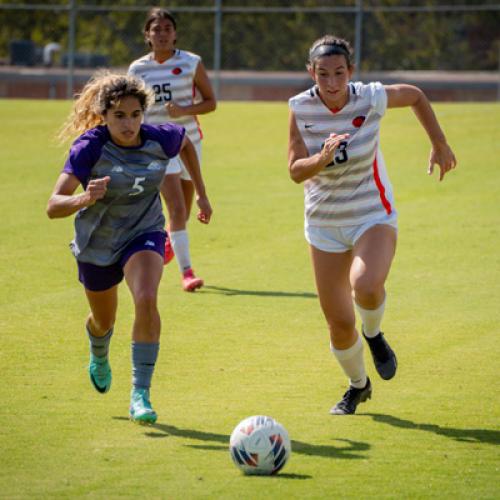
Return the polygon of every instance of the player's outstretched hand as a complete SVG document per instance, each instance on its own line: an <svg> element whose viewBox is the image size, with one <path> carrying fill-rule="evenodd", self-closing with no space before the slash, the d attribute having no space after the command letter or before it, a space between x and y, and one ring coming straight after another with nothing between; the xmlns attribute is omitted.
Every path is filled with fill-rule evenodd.
<svg viewBox="0 0 500 500"><path fill-rule="evenodd" d="M442 181L446 173L452 169L456 168L457 162L455 156L448 144L444 143L444 144L437 146L433 146L431 150L430 155L428 169L427 173L431 176L434 170L434 165L437 164L440 169L440 174L439 181Z"/></svg>
<svg viewBox="0 0 500 500"><path fill-rule="evenodd" d="M87 197L89 205L93 205L97 200L102 199L105 195L107 190L107 186L111 178L108 176L102 178L90 180L86 188L86 192L85 193Z"/></svg>
<svg viewBox="0 0 500 500"><path fill-rule="evenodd" d="M197 216L198 220L202 223L207 224L209 223L212 215L212 209L209 201L207 197L197 197L197 203L200 210Z"/></svg>

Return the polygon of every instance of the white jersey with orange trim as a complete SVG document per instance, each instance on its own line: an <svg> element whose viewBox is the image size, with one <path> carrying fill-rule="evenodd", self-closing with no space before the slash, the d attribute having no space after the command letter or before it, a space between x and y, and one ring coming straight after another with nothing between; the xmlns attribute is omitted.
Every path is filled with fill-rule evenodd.
<svg viewBox="0 0 500 500"><path fill-rule="evenodd" d="M131 63L128 73L142 79L148 87L152 88L155 94L155 102L145 113L145 123L158 124L169 122L174 122L185 127L187 135L194 145L200 142L202 135L196 116L184 116L177 118L170 117L165 107L167 103L171 101L181 106L188 106L194 104L195 89L194 80L197 67L201 60L200 56L185 50L175 49L174 55L162 63L155 61L152 53L146 55Z"/></svg>
<svg viewBox="0 0 500 500"><path fill-rule="evenodd" d="M381 82L365 84L356 82L349 84L349 101L340 111L330 110L321 100L316 86L291 98L289 105L295 116L297 126L310 156L320 152L326 139L333 133L350 135L336 150L333 162L316 175L304 182L306 225L317 226L343 226L363 224L372 220L396 215L394 205L392 187L388 178L379 145L379 131L380 121L387 107L387 94Z"/></svg>

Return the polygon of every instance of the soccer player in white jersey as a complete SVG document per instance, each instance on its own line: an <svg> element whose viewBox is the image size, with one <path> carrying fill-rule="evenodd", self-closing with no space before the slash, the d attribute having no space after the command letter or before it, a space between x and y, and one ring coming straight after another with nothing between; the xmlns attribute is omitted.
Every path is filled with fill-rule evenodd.
<svg viewBox="0 0 500 500"><path fill-rule="evenodd" d="M429 137L431 145L428 173L432 174L435 163L440 169L439 179L456 166L456 160L428 100L418 87L402 84L385 86L379 83L350 82L353 70L351 49L347 41L327 35L315 41L310 50L307 68L315 84L312 88L290 99L288 165L291 178L298 183L304 182L305 202L305 236L309 244L320 303L329 328L331 350L349 379L350 385L342 399L330 410L330 414L354 414L358 404L371 397L372 385L366 373L363 358L363 342L356 328L354 304L361 318L363 335L368 343L377 371L383 379L388 380L395 376L397 365L396 357L380 330L386 301L385 283L395 251L397 235L397 217L390 185L379 146L379 125L387 108L411 107Z"/></svg>
<svg viewBox="0 0 500 500"><path fill-rule="evenodd" d="M150 403L150 385L158 355L161 323L157 305L158 286L162 275L165 243L165 222L160 195L160 188L170 161L181 153L190 172L197 191L200 220L208 224L212 211L204 187L194 147L186 136L184 128L175 124L149 125L142 123L144 111L149 103L151 94L140 79L125 75L103 74L91 79L75 102L73 112L63 132L63 137L77 135L48 203L47 212L50 218L60 218L75 214L75 237L70 246L77 262L79 279L83 285L90 308L86 329L90 343L89 375L93 387L102 395L110 390L112 378L108 353L117 311L119 283L125 278L134 302L135 316L132 332L132 387L129 418L140 423L155 423L157 416ZM83 192L74 194L81 184Z"/></svg>
<svg viewBox="0 0 500 500"><path fill-rule="evenodd" d="M146 123L158 124L168 122L175 122L185 127L187 135L195 147L201 164L201 145L202 135L196 115L212 112L216 107L216 100L206 71L200 57L193 53L176 48L176 20L168 10L154 7L148 14L144 27L145 40L153 51L130 64L129 72L145 81L146 85L155 91L155 103L146 111L145 118ZM172 260L175 253L182 276L183 289L187 291L194 291L203 285L203 280L195 276L191 264L188 235L186 227L193 199L194 189L190 176L180 158L178 162L171 162L162 187L162 193L166 203L169 215L169 237L166 242L165 253L165 264ZM196 103L194 94L198 94Z"/></svg>

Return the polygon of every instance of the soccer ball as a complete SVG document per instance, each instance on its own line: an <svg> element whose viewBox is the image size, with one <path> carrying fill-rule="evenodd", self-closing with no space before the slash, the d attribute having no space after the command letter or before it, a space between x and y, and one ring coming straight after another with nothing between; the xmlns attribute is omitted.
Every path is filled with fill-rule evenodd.
<svg viewBox="0 0 500 500"><path fill-rule="evenodd" d="M253 416L245 419L236 426L230 437L230 453L235 465L248 475L270 475L278 473L289 459L291 452L291 443L287 432L284 427L272 418L267 416Z"/></svg>

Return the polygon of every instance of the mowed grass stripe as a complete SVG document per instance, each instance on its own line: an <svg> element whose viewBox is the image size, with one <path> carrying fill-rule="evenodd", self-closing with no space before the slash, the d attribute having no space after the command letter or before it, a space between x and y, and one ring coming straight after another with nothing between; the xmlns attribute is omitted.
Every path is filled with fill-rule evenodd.
<svg viewBox="0 0 500 500"><path fill-rule="evenodd" d="M500 217L499 106L490 104L441 104L434 106L460 164L442 183L426 175L429 143L410 110L389 110L383 122L381 140L400 215L398 252L387 284L389 299L383 328L397 352L400 365L397 377L388 383L378 379L366 349L365 356L374 385L373 399L359 407L359 416L333 419L327 411L345 391L345 378L329 353L326 328L317 300L307 248L302 235L302 188L289 180L286 167L287 107L284 103L220 103L217 112L200 118L205 135L203 167L215 214L209 227L190 222L194 268L206 281L208 287L191 296L182 292L175 261L166 268L160 289L163 335L160 358L153 382L152 400L160 416L157 427L138 427L126 420L130 387L130 333L134 310L126 287L122 285L116 332L110 351L114 377L112 391L103 397L92 390L86 372L88 348L83 329L87 308L68 246L72 233L72 219L49 221L44 214L46 201L64 161L65 150L52 141L69 108L69 102L0 101L3 114L13 119L2 122L0 185L2 204L0 251L0 360L4 369L0 395L0 487L4 497L110 497L143 495L158 498L431 498L491 498L498 497L499 385L497 380ZM277 478L245 478L233 466L227 447L230 433L237 422L252 414L270 414L287 427L294 449L290 462Z"/></svg>

